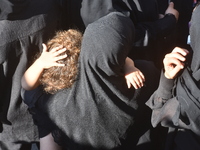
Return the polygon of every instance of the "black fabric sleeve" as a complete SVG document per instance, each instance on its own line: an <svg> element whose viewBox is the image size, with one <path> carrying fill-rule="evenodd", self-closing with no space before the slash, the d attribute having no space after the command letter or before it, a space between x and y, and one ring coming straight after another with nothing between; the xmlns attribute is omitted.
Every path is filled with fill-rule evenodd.
<svg viewBox="0 0 200 150"><path fill-rule="evenodd" d="M167 115L170 113L168 112L170 109L171 113L170 115L174 114L172 115L178 116L177 114L179 105L177 101L174 99L173 101L172 94L172 89L174 84L174 80L168 79L164 76L164 72L162 72L160 79L160 81L158 89L154 92L150 98L146 103L153 111L152 116L152 125L155 126L160 122L163 121L163 116ZM175 120L178 120L178 117L176 117L177 119ZM175 105L172 107L170 106Z"/></svg>
<svg viewBox="0 0 200 150"><path fill-rule="evenodd" d="M173 97L172 92L174 81L173 79L168 79L164 76L164 72L162 72L158 89L154 92L150 98L146 103L146 105L152 109L151 124L152 122L153 127L155 127L160 123L162 124L160 125L167 127L178 126L179 124L180 109L180 105L176 98L177 97Z"/></svg>
<svg viewBox="0 0 200 150"><path fill-rule="evenodd" d="M172 98L172 89L174 84L174 80L172 79L168 79L164 76L164 72L162 72L160 78L160 80L158 88L150 98L148 102L147 103L148 106L153 109L161 108L168 99Z"/></svg>
<svg viewBox="0 0 200 150"><path fill-rule="evenodd" d="M166 14L164 18L156 20L157 21L147 22L142 22L138 23L135 25L136 31L135 42L137 43L134 45L139 46L147 46L143 44L145 43L146 45L146 43L148 44L152 41L149 39L153 39L154 40L159 37L163 37L167 36L175 29L176 25L176 19L174 15L172 15ZM147 40L147 42L143 42L146 40Z"/></svg>
<svg viewBox="0 0 200 150"><path fill-rule="evenodd" d="M161 73L161 74L159 86L157 90L157 93L160 98L161 96L161 98L166 100L171 98L172 96L172 89L174 84L174 80L172 79L167 79L164 74L164 72Z"/></svg>

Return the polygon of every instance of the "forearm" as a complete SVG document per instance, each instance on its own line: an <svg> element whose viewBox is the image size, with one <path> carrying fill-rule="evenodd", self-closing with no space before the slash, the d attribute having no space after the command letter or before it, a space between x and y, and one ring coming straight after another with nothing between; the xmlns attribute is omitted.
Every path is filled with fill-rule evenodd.
<svg viewBox="0 0 200 150"><path fill-rule="evenodd" d="M135 67L133 60L128 57L125 59L124 71L125 69L125 71L128 70L130 69L128 68Z"/></svg>
<svg viewBox="0 0 200 150"><path fill-rule="evenodd" d="M40 60L36 60L27 70L24 74L22 78L21 83L22 87L26 90L32 90L36 88L39 84L39 79L42 74L42 73L44 69L42 65L41 67L41 63L38 61Z"/></svg>

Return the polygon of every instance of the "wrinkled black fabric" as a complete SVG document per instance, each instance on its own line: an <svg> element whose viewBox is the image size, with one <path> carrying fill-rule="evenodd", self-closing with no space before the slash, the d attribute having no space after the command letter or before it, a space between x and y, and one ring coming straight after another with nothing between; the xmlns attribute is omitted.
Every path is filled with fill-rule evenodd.
<svg viewBox="0 0 200 150"><path fill-rule="evenodd" d="M153 127L160 123L164 126L169 128L169 132L167 136L166 146L165 149L168 150L178 149L179 150L185 150L192 149L196 150L200 149L200 123L199 125L200 119L200 88L199 90L200 84L199 85L200 75L199 71L200 63L200 42L199 44L200 36L200 22L199 18L200 14L200 7L197 7L193 13L192 17L190 30L192 51L190 52L192 55L191 61L188 61L187 67L184 70L176 80L173 88L172 80L163 79L161 78L160 84L158 90L155 92L147 103L147 105L153 109L152 120ZM164 88L167 84L169 88L165 89ZM171 93L171 97L169 97L169 93ZM172 87L170 88L169 83ZM168 93L167 95L163 93Z"/></svg>
<svg viewBox="0 0 200 150"><path fill-rule="evenodd" d="M111 12L121 12L128 17L130 17L133 22L134 22L136 29L136 39L134 40L138 41L141 40L139 45L144 47L144 39L141 38L145 38L145 34L147 34L146 32L148 32L147 36L151 36L155 37L155 35L158 36L168 35L170 30L171 32L174 27L175 27L176 21L174 17L172 16L168 18L168 17L158 20L159 10L158 11L157 1L155 0L146 1L144 0L138 0L132 1L126 0L120 1L122 0L114 0L116 1L108 0L95 1L89 0L84 0L83 2L82 0L81 10L80 8L81 17L85 25L86 26L91 23L104 16ZM93 14L94 15L89 15L89 14ZM73 2L70 3L73 4Z"/></svg>
<svg viewBox="0 0 200 150"><path fill-rule="evenodd" d="M167 15L163 18L159 20L159 11L158 6L156 0L133 0L135 1L129 0L103 0L99 1L89 0L84 0L81 4L80 12L80 16L85 26L106 15L111 12L121 12L132 20L135 26L135 33L136 31L134 42L133 40L134 46L132 51L131 51L129 56L133 59L144 59L153 61L160 68L162 64L162 59L166 53L170 51L175 45L175 38L176 38L175 34L176 20L173 15ZM77 3L74 1L70 3L73 7L73 3Z"/></svg>
<svg viewBox="0 0 200 150"><path fill-rule="evenodd" d="M157 4L157 0L147 0L149 1L143 0L101 0L97 1L91 0L64 0L65 6L65 12L64 19L65 17L66 30L68 27L77 28L84 31L87 26L91 23L108 14L111 12L120 12L131 19L135 26L135 30L136 34L133 43L134 43L133 48L129 55L133 59L141 59L153 61L158 68L162 67L162 59L166 53L168 53L175 46L176 38L175 32L176 26L176 20L175 16L171 15L165 15L165 17L159 20L159 9Z"/></svg>
<svg viewBox="0 0 200 150"><path fill-rule="evenodd" d="M156 0L148 0L150 1L142 0L136 0L132 1L128 0L103 0L99 1L87 0L65 0L67 4L66 3L68 10L67 15L68 23L73 26L74 24L79 27L82 28L86 27L91 23L106 15L111 12L121 12L128 17L130 17L133 22L135 25L136 32L135 39L135 46L146 46L149 44L151 45L152 40L154 41L155 40L161 38L159 37L165 38L172 33L176 25L176 20L174 16L167 16L162 19L158 19L159 17L159 11L158 7L157 2Z"/></svg>
<svg viewBox="0 0 200 150"><path fill-rule="evenodd" d="M10 143L23 141L27 142L38 141L38 132L36 127L33 123L32 118L27 109L29 108L24 104L20 95L21 85L21 78L24 72L28 66L28 62L31 62L32 56L42 48L41 44L49 39L54 33L58 29L60 22L60 10L59 1L55 0L42 0L44 1L36 0L1 0L0 3L0 91L0 124L2 124L2 131L0 134L0 147L6 144L6 142L10 142ZM9 143L8 146L3 147L2 149L14 149L16 148L9 147Z"/></svg>
<svg viewBox="0 0 200 150"><path fill-rule="evenodd" d="M111 13L89 25L86 29L84 34L79 62L79 72L77 80L70 89L65 89L51 96L43 94L44 95L38 98L39 109L46 112L52 120L60 129L64 134L64 145L71 150L120 149L120 150L133 149L158 149L160 143L153 143L154 138L152 134L153 131L150 122L150 109L144 104L149 97L156 88L157 87L158 71L152 63L145 61L136 61L135 64L145 74L146 80L146 86L135 91L134 88L128 89L126 83L122 69L126 58L132 46L132 41L134 37L134 26L131 20L127 17L120 13Z"/></svg>
<svg viewBox="0 0 200 150"><path fill-rule="evenodd" d="M39 86L39 87L31 91L26 91L22 88L21 92L22 98L26 104L27 104L29 108L28 109L29 113L31 114L35 125L37 125L39 136L39 138L42 138L46 136L50 133L55 130L57 130L56 127L45 112L41 111L37 108L39 108L37 101L43 94L44 90L43 92L42 86Z"/></svg>
<svg viewBox="0 0 200 150"><path fill-rule="evenodd" d="M2 0L0 3L0 20L9 20L7 19L11 20L9 19L13 20L14 18L16 19L20 19L18 18L13 16L21 16L21 13L25 11L23 10L29 5L29 1L25 0ZM24 13L23 15L25 15Z"/></svg>

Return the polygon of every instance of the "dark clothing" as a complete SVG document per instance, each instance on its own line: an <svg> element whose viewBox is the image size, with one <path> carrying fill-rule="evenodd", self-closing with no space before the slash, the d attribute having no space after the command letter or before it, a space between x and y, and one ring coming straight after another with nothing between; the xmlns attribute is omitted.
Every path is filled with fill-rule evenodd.
<svg viewBox="0 0 200 150"><path fill-rule="evenodd" d="M56 127L49 118L48 115L38 109L39 107L37 101L42 95L44 91L42 86L39 86L39 87L31 91L26 91L26 93L24 89L21 90L22 99L26 100L24 101L28 106L29 107L28 109L30 113L32 116L34 123L35 124L37 125L39 133L39 138L42 138L46 136L54 130L56 129Z"/></svg>
<svg viewBox="0 0 200 150"><path fill-rule="evenodd" d="M7 150L17 150L18 148L10 146L15 142L16 143L31 142L38 141L38 132L36 127L33 123L32 118L28 111L27 112L28 107L24 104L20 95L21 85L21 78L24 72L28 68L27 62L31 61L32 57L35 53L39 51L39 48L42 48L42 43L47 41L54 33L58 29L60 22L60 5L58 0L0 0L0 68L0 127L1 131L0 136L0 149Z"/></svg>
<svg viewBox="0 0 200 150"><path fill-rule="evenodd" d="M133 42L134 44L133 50L131 51L129 56L133 59L143 59L152 61L159 67L161 66L164 55L168 52L174 47L175 37L174 32L176 25L176 18L172 15L166 15L163 19L159 19L159 11L158 6L156 0L138 0L132 1L122 0L112 1L108 0L98 1L84 0L81 11L81 15L86 26L90 23L107 14L113 11L118 11L123 13L127 16L130 17L134 24L136 29L135 38ZM88 15L92 13L94 15Z"/></svg>
<svg viewBox="0 0 200 150"><path fill-rule="evenodd" d="M177 36L176 41L176 46L182 47L187 49L191 49L189 45L187 44L187 40L189 33L189 24L191 17L194 6L193 5L193 0L173 0L174 4L175 4L175 8L179 11L179 18L177 24L177 28L176 32Z"/></svg>
<svg viewBox="0 0 200 150"><path fill-rule="evenodd" d="M165 54L170 51L175 45L175 37L174 32L176 25L176 18L172 15L166 15L163 19L159 19L159 11L156 0L125 0L101 0L97 1L91 0L75 0L69 1L71 0L66 0L68 5L68 12L66 13L68 17L67 26L71 27L75 26L79 28L84 29L91 23L108 14L111 12L122 12L123 14L131 19L135 26L135 38L133 42L134 46L129 56L133 59L144 59L154 61L155 64L160 67L162 63L162 60Z"/></svg>
<svg viewBox="0 0 200 150"><path fill-rule="evenodd" d="M160 140L155 138L150 121L150 110L145 104L146 101L152 93L157 88L158 71L152 63L145 61L135 61L135 65L144 73L146 80L146 86L140 89L136 90L134 88L128 89L126 83L123 71L125 60L132 46L132 42L134 37L134 27L132 21L127 17L120 13L111 13L96 21L88 25L84 33L79 61L79 73L76 81L71 88L62 90L54 95L43 94L37 98L39 110L46 112L52 120L60 129L64 133L65 137L64 145L71 150L92 150L103 149L101 150L112 149L126 150L133 149L159 149Z"/></svg>
<svg viewBox="0 0 200 150"><path fill-rule="evenodd" d="M155 65L159 68L163 67L162 66L162 58L163 60L165 54L169 52L175 45L175 38L176 38L175 34L176 20L174 15L170 15L168 14L163 17L165 18L159 19L159 14L160 14L157 2L156 0L138 0L138 4L132 2L130 6L132 10L131 17L135 25L136 31L136 38L135 38L133 50L131 52L130 57L134 59L137 58L149 60L153 61ZM137 0L136 1L133 2L137 2Z"/></svg>
<svg viewBox="0 0 200 150"><path fill-rule="evenodd" d="M186 150L190 149L195 150L199 150L200 148L200 113L200 80L200 50L199 52L200 46L200 22L199 18L200 14L200 7L197 7L195 11L193 12L190 31L191 39L191 43L192 51L189 53L192 53L191 61L188 61L187 67L183 71L177 78L175 81L173 80L166 79L163 74L161 78L159 87L156 92L155 92L147 103L150 108L153 109L152 118L152 123L154 127L160 123L164 126L169 128L169 134L168 132L165 148L165 150Z"/></svg>

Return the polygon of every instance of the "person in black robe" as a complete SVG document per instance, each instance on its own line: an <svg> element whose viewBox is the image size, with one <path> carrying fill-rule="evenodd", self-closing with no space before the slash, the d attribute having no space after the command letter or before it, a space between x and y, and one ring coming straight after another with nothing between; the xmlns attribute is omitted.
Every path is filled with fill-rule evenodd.
<svg viewBox="0 0 200 150"><path fill-rule="evenodd" d="M153 110L152 117L152 123L154 127L160 124L165 127L168 127L168 132L164 149L167 150L186 150L190 149L195 150L199 150L200 148L200 109L200 88L200 69L199 71L200 63L200 24L200 6L197 6L194 10L192 15L190 31L191 41L191 46L192 50L189 52L179 48L174 49L171 54L166 55L164 62L165 70L161 77L159 86L155 93L151 97L147 103L148 106Z"/></svg>
<svg viewBox="0 0 200 150"><path fill-rule="evenodd" d="M37 119L41 117L40 113L46 114L53 124L55 124L60 132L54 134L55 141L56 141L68 150L103 150L114 149L119 150L140 149L159 150L161 142L160 134L156 134L158 129L153 129L150 122L151 110L144 104L157 87L159 71L156 68L151 62L145 61L135 61L135 66L141 70L145 77L145 86L141 88L137 89L127 87L125 76L123 70L126 58L133 45L134 35L135 32L133 23L130 18L119 12L112 12L87 26L83 36L82 46L79 59L79 70L77 78L71 88L63 89L52 95L45 93L37 88L33 91L26 91L23 95L24 100L28 105L32 105L34 108L34 114Z"/></svg>
<svg viewBox="0 0 200 150"><path fill-rule="evenodd" d="M167 11L165 10L162 18L159 18L160 14L158 4L156 0L136 0L132 1L124 0L114 0L116 1L108 0L95 1L91 0L85 0L81 2L80 12L80 18L82 19L82 23L86 26L91 23L104 16L111 12L121 12L128 17L130 17L134 24L136 32L135 36L133 48L129 55L133 60L137 59L141 59L150 60L154 62L158 68L162 67L162 60L165 54L171 51L172 48L174 48L176 35L175 34L176 25L178 17L178 12L171 5L170 7L171 9ZM77 3L75 1L68 3L71 4L73 9L73 3ZM70 16L72 16L76 13L71 13L71 15L69 11Z"/></svg>
<svg viewBox="0 0 200 150"><path fill-rule="evenodd" d="M43 52L38 55L40 55L34 62L26 71L23 76L21 82L23 90L39 90L35 88L38 88L47 93L54 94L58 91L66 88L70 88L73 84L76 78L78 71L78 61L80 50L82 38L82 33L77 30L69 29L69 30L57 32L55 36L47 42L47 45L43 44ZM51 149L55 150L60 148L54 141L52 136L55 132L56 129L49 120L47 115L44 120L44 115L40 115L39 119L35 114L36 113L31 113L33 117L35 123L38 127L40 140L40 149ZM132 86L136 89L141 88L144 84L145 79L143 74L139 69L135 67L134 63L131 59L127 57L125 61L124 68L123 67L128 89ZM35 108L36 102L32 101L31 103L25 99L24 102L28 104L30 112L34 112ZM31 95L28 97L32 97Z"/></svg>
<svg viewBox="0 0 200 150"><path fill-rule="evenodd" d="M177 28L176 32L177 36L176 41L176 46L183 47L187 49L189 49L191 48L187 41L188 40L189 30L189 24L192 14L192 12L196 4L199 0L171 0L174 2L175 6L175 7L179 12L179 19L177 23Z"/></svg>
<svg viewBox="0 0 200 150"><path fill-rule="evenodd" d="M142 59L149 60L154 62L158 68L162 68L162 60L165 54L169 52L173 48L175 47L175 41L176 37L175 33L178 16L178 12L172 7L166 11L168 7L167 6L165 10L161 16L157 0L136 0L132 1L124 0L101 0L97 1L91 0L63 0L64 8L64 13L63 17L65 24L65 29L74 28L84 31L87 26L91 23L108 14L111 12L121 12L132 20L135 25L136 32L132 51L130 51L129 57L133 59L133 60L138 59Z"/></svg>
<svg viewBox="0 0 200 150"><path fill-rule="evenodd" d="M20 95L21 83L20 81L24 71L25 71L28 66L27 62L31 60L34 53L38 52L41 48L41 44L49 39L52 35L60 26L60 20L61 14L60 10L61 1L57 0L0 0L0 92L0 131L1 129L0 138L0 149L5 150L31 149L29 143L38 141L38 133L37 129L32 120L32 118L27 109L28 107L24 104Z"/></svg>

